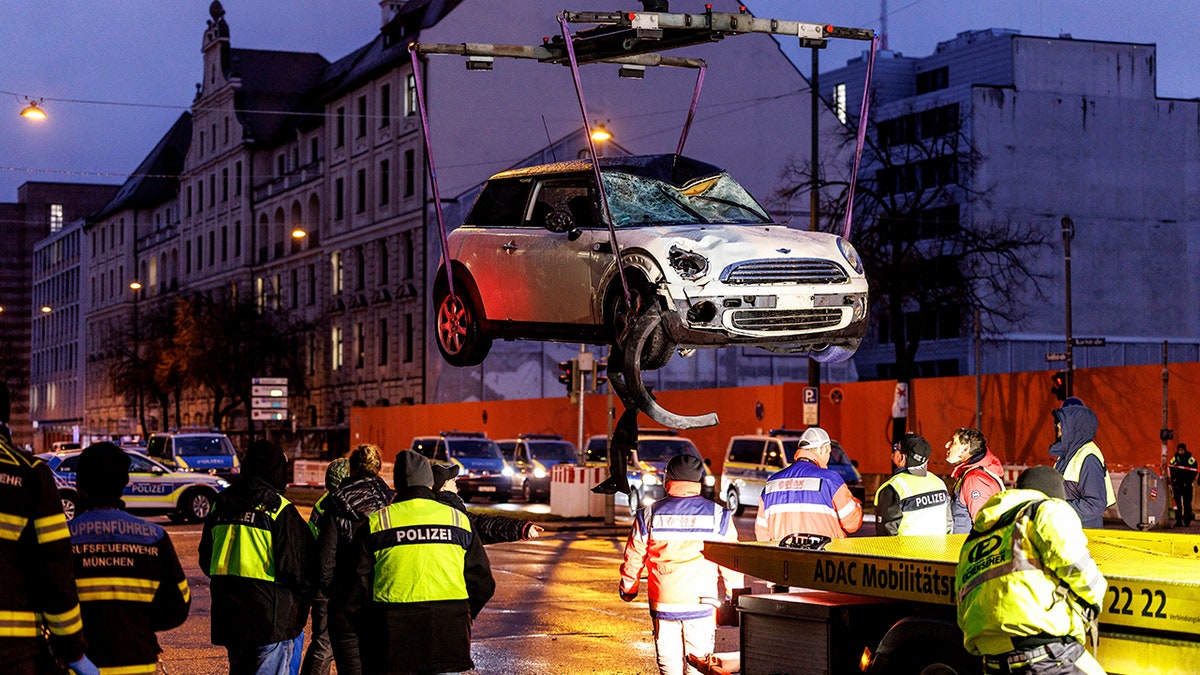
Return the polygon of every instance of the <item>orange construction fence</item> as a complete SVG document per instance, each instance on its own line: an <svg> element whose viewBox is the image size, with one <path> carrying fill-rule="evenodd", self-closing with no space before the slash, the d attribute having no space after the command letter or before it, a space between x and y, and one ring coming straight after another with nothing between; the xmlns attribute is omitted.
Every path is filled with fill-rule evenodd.
<svg viewBox="0 0 1200 675"><path fill-rule="evenodd" d="M350 409L350 443L378 443L389 462L397 452L409 447L413 437L446 430L483 431L492 439L514 438L521 433L557 433L574 442L578 435L578 409L565 397ZM1074 393L1098 414L1099 428L1096 440L1113 470L1122 471L1141 466L1160 467L1163 461L1159 432L1164 420L1163 369L1161 365L1075 370ZM687 415L715 411L722 421L715 427L680 432L694 441L719 475L730 436L763 432L782 427L804 428L804 382L767 386L654 392L666 409ZM1054 435L1051 411L1061 404L1051 394L1051 372L1039 371L980 376L982 428L991 448L1008 465L1052 464L1048 450ZM864 474L889 474L894 380L821 385L819 406L820 424L844 446ZM909 391L907 428L925 436L935 449L930 469L945 475L951 470L940 451L955 428L975 425L976 378L972 376L914 379ZM1200 362L1170 363L1165 418L1177 442L1192 439L1200 446ZM608 433L614 418L609 395L587 395L584 405L584 436ZM644 426L656 426L643 416Z"/></svg>

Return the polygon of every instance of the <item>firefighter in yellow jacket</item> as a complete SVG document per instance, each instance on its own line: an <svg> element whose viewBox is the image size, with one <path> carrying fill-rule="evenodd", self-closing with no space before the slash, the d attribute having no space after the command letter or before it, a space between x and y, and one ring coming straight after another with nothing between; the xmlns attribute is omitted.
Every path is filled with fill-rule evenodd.
<svg viewBox="0 0 1200 675"><path fill-rule="evenodd" d="M984 673L1014 673L1043 675L1104 674L1103 669L1085 648L1089 633L1094 639L1097 619L1107 584L1091 557L1078 515L1066 501L1063 477L1048 465L1030 468L1019 476L1016 489L995 494L978 513L972 530L961 549L956 575L957 615L967 651L983 657Z"/></svg>

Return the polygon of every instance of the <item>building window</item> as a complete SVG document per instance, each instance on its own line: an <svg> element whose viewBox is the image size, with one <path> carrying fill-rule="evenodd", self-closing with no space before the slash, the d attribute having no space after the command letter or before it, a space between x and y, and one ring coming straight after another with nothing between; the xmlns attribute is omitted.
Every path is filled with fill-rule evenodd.
<svg viewBox="0 0 1200 675"><path fill-rule="evenodd" d="M221 231L221 261L225 263L228 259L228 226L222 226Z"/></svg>
<svg viewBox="0 0 1200 675"><path fill-rule="evenodd" d="M330 254L332 276L331 291L333 295L340 295L343 290L343 265L341 251L335 251Z"/></svg>
<svg viewBox="0 0 1200 675"><path fill-rule="evenodd" d="M294 309L298 307L299 303L299 292L300 288L299 283L299 270L294 268L289 271L290 279L290 285L289 302L290 308Z"/></svg>
<svg viewBox="0 0 1200 675"><path fill-rule="evenodd" d="M355 248L356 268L356 290L363 290L365 287L365 254L364 247L360 245Z"/></svg>
<svg viewBox="0 0 1200 675"><path fill-rule="evenodd" d="M382 207L388 204L390 197L390 161L386 159L380 162L380 179L379 190L380 196L379 203Z"/></svg>
<svg viewBox="0 0 1200 675"><path fill-rule="evenodd" d="M367 130L367 99L365 95L357 98L357 119L356 138L361 138L365 137Z"/></svg>
<svg viewBox="0 0 1200 675"><path fill-rule="evenodd" d="M51 232L57 232L61 230L63 226L63 204L50 204L49 207L50 229Z"/></svg>
<svg viewBox="0 0 1200 675"><path fill-rule="evenodd" d="M411 313L405 315L405 328L404 351L403 361L406 363L412 363L414 355L414 349L415 335L413 315Z"/></svg>
<svg viewBox="0 0 1200 675"><path fill-rule="evenodd" d="M196 236L196 267L197 271L203 269L204 262L203 247L203 236Z"/></svg>
<svg viewBox="0 0 1200 675"><path fill-rule="evenodd" d="M411 73L406 76L405 111L405 116L411 116L417 113L417 103L416 80L415 75Z"/></svg>
<svg viewBox="0 0 1200 675"><path fill-rule="evenodd" d="M365 169L358 169L356 176L356 203L355 205L356 213L360 214L366 212L367 188L367 178Z"/></svg>
<svg viewBox="0 0 1200 675"><path fill-rule="evenodd" d="M340 177L334 180L334 220L343 220L345 211L345 190L344 179Z"/></svg>
<svg viewBox="0 0 1200 675"><path fill-rule="evenodd" d="M360 322L355 324L355 368L363 368L365 364L365 332L364 323Z"/></svg>
<svg viewBox="0 0 1200 675"><path fill-rule="evenodd" d="M210 127L211 131L210 138L210 149L215 151L217 146L217 139L216 124L217 123L213 122Z"/></svg>
<svg viewBox="0 0 1200 675"><path fill-rule="evenodd" d="M230 130L229 119L226 115L223 120L223 143L228 144L229 142L229 128Z"/></svg>
<svg viewBox="0 0 1200 675"><path fill-rule="evenodd" d="M339 370L343 364L343 344L342 329L337 326L333 326L331 332L331 366L333 370Z"/></svg>
<svg viewBox="0 0 1200 675"><path fill-rule="evenodd" d="M411 230L402 233L402 246L404 258L404 269L403 271L405 280L410 280L414 277L415 271L415 247L413 234Z"/></svg>
<svg viewBox="0 0 1200 675"><path fill-rule="evenodd" d="M229 197L229 172L228 168L222 168L222 196L221 198L222 202L227 202Z"/></svg>
<svg viewBox="0 0 1200 675"><path fill-rule="evenodd" d="M404 197L412 197L415 192L415 150L409 149L404 152L404 166L405 178Z"/></svg>
<svg viewBox="0 0 1200 675"><path fill-rule="evenodd" d="M205 132L200 130L199 135L198 153L201 158L204 156L205 136Z"/></svg>
<svg viewBox="0 0 1200 675"><path fill-rule="evenodd" d="M388 325L386 319L380 319L378 325L377 345L378 361L378 365L382 366L388 364Z"/></svg>
<svg viewBox="0 0 1200 675"><path fill-rule="evenodd" d="M235 169L234 192L235 196L241 195L242 191L243 170L242 161L235 162Z"/></svg>
<svg viewBox="0 0 1200 675"><path fill-rule="evenodd" d="M186 241L185 244L185 273L191 273L192 269L192 245L190 241Z"/></svg>
<svg viewBox="0 0 1200 675"><path fill-rule="evenodd" d="M390 84L383 84L380 89L379 111L380 117L379 127L382 128L390 126L391 104Z"/></svg>
<svg viewBox="0 0 1200 675"><path fill-rule="evenodd" d="M309 264L307 269L308 279L308 305L313 305L316 303L317 295L317 281L316 268L315 264Z"/></svg>
<svg viewBox="0 0 1200 675"><path fill-rule="evenodd" d="M234 258L240 258L241 255L242 239L241 225L240 221L235 221L234 226Z"/></svg>
<svg viewBox="0 0 1200 675"><path fill-rule="evenodd" d="M339 148L344 147L345 141L345 107L338 107L336 111L336 126L335 147Z"/></svg>
<svg viewBox="0 0 1200 675"><path fill-rule="evenodd" d="M216 178L215 173L209 175L209 207L215 206L216 198Z"/></svg>
<svg viewBox="0 0 1200 675"><path fill-rule="evenodd" d="M208 263L210 267L215 264L216 240L216 231L209 231L208 254Z"/></svg>
<svg viewBox="0 0 1200 675"><path fill-rule="evenodd" d="M378 241L378 263L379 285L383 286L389 283L390 270L389 269L389 253L386 239Z"/></svg>
<svg viewBox="0 0 1200 675"><path fill-rule="evenodd" d="M916 94L918 95L947 88L949 86L948 79L948 66L945 66L921 73L917 73L916 78Z"/></svg>
<svg viewBox="0 0 1200 675"><path fill-rule="evenodd" d="M839 83L834 85L833 94L833 106L838 119L844 125L847 121L846 83Z"/></svg>
<svg viewBox="0 0 1200 675"><path fill-rule="evenodd" d="M190 185L186 189L185 212L185 216L191 216L192 210L193 189Z"/></svg>
<svg viewBox="0 0 1200 675"><path fill-rule="evenodd" d="M204 201L204 183L202 179L196 182L197 194L196 212L199 213L203 211Z"/></svg>
<svg viewBox="0 0 1200 675"><path fill-rule="evenodd" d="M284 153L280 153L277 157L276 177L282 177L286 173L285 168L286 158Z"/></svg>
<svg viewBox="0 0 1200 675"><path fill-rule="evenodd" d="M319 138L315 136L310 139L310 163L314 164L318 162L319 158Z"/></svg>

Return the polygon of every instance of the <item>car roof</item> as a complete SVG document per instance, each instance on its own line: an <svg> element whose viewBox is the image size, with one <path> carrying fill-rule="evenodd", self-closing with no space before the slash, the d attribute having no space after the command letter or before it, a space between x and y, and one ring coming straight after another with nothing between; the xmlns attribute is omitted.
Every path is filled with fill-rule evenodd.
<svg viewBox="0 0 1200 675"><path fill-rule="evenodd" d="M657 154L610 157L599 157L599 164L602 169L613 170L680 185L695 179L723 172L719 167L680 155L670 154ZM571 160L509 170L495 174L491 179L515 178L543 175L584 173L592 170L591 160Z"/></svg>

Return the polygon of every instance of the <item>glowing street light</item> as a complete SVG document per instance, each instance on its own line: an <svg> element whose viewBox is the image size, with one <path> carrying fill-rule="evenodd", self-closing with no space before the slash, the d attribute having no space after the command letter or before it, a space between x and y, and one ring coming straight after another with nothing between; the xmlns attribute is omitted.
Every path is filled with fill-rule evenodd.
<svg viewBox="0 0 1200 675"><path fill-rule="evenodd" d="M591 140L602 143L612 139L612 134L607 130L603 123L597 125L595 129L591 132Z"/></svg>
<svg viewBox="0 0 1200 675"><path fill-rule="evenodd" d="M51 312L52 312L52 308L48 305L43 305L40 309L40 310L43 314L47 314Z"/></svg>
<svg viewBox="0 0 1200 675"><path fill-rule="evenodd" d="M291 231L291 237L297 240L304 239L308 235L307 231L298 226Z"/></svg>
<svg viewBox="0 0 1200 675"><path fill-rule="evenodd" d="M134 280L129 283L129 288L134 291L142 290L143 286L140 281Z"/></svg>
<svg viewBox="0 0 1200 675"><path fill-rule="evenodd" d="M34 121L41 121L45 120L47 116L44 110L37 105L41 100L36 101L26 98L27 106L21 111L20 116L26 119Z"/></svg>

